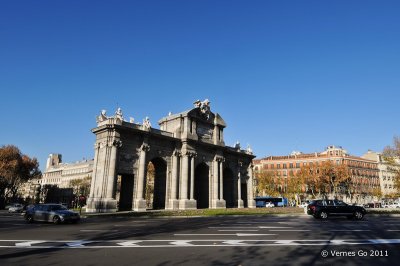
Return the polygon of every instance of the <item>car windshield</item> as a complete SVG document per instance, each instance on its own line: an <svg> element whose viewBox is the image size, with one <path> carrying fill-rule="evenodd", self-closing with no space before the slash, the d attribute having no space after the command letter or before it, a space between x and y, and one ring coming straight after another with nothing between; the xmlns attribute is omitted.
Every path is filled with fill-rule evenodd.
<svg viewBox="0 0 400 266"><path fill-rule="evenodd" d="M58 210L67 210L67 208L65 206L61 205L52 205L51 208L51 210L55 211Z"/></svg>

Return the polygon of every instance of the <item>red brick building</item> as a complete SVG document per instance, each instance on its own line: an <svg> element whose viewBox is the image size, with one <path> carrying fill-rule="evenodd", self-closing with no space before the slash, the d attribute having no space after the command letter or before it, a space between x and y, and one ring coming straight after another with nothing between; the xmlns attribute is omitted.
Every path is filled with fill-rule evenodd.
<svg viewBox="0 0 400 266"><path fill-rule="evenodd" d="M343 194L343 198L348 201L358 202L361 203L373 201L373 191L380 190L378 163L375 161L355 156L350 155L342 147L328 146L324 152L305 154L298 152L294 152L290 155L286 156L271 156L260 159L253 160L255 172L266 171L274 172L274 176L283 180L289 176L296 176L299 172L302 166L319 166L322 162L330 160L334 164L338 165L343 164L347 165L351 174L351 180L354 192L353 198L349 199Z"/></svg>

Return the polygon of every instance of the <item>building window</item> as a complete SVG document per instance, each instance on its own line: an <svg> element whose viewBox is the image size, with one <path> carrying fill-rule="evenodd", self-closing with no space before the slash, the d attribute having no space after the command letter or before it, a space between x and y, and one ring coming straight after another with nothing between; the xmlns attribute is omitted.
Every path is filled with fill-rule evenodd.
<svg viewBox="0 0 400 266"><path fill-rule="evenodd" d="M285 169L287 168L287 164L285 162L283 165L284 170Z"/></svg>
<svg viewBox="0 0 400 266"><path fill-rule="evenodd" d="M300 168L300 163L296 163L296 168Z"/></svg>
<svg viewBox="0 0 400 266"><path fill-rule="evenodd" d="M277 164L277 169L280 169L281 168L280 164Z"/></svg>
<svg viewBox="0 0 400 266"><path fill-rule="evenodd" d="M293 163L290 163L289 166L289 168L293 168Z"/></svg>

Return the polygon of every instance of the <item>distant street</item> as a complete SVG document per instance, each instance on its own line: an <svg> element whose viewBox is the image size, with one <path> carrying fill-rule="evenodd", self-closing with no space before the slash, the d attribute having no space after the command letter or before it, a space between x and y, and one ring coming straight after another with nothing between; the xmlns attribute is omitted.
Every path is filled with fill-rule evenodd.
<svg viewBox="0 0 400 266"><path fill-rule="evenodd" d="M81 223L74 225L57 225L41 223L27 224L20 215L0 212L0 265L181 265L397 265L400 258L400 217L378 216L370 216L361 221L353 221L342 218L332 218L327 221L316 220L306 215L216 217L170 218L128 218L124 217L92 218L83 219Z"/></svg>

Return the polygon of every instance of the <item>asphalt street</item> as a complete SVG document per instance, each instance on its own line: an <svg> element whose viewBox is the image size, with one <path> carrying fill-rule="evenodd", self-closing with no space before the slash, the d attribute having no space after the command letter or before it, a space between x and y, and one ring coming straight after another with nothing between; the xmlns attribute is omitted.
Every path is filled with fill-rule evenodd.
<svg viewBox="0 0 400 266"><path fill-rule="evenodd" d="M400 217L382 216L367 216L361 221L348 220L344 218L331 218L326 221L316 220L308 215L257 216L169 218L101 217L84 219L78 224L55 225L44 223L27 224L20 215L1 212L0 217L0 265L176 265L357 265L397 265L400 258Z"/></svg>

